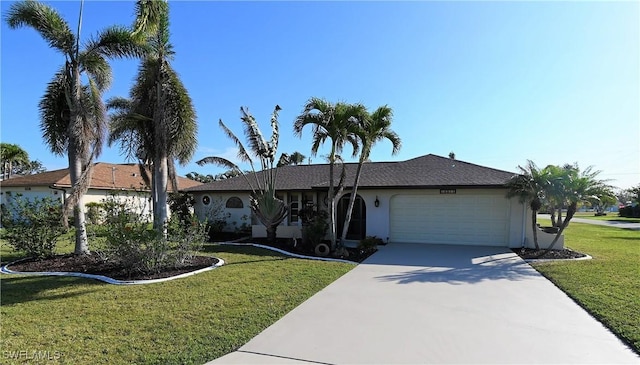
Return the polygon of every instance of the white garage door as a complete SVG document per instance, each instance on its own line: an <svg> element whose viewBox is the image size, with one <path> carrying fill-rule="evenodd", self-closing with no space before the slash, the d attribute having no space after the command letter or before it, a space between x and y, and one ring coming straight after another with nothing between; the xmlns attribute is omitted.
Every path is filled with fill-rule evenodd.
<svg viewBox="0 0 640 365"><path fill-rule="evenodd" d="M407 242L453 244L478 245L507 246L509 210L509 200L502 195L396 195L391 198L390 211L390 242Z"/></svg>

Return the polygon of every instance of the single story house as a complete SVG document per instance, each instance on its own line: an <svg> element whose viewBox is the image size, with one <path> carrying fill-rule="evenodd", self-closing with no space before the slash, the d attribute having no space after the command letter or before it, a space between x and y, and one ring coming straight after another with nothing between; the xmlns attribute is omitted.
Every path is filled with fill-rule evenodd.
<svg viewBox="0 0 640 365"><path fill-rule="evenodd" d="M502 246L507 247L533 247L533 240L529 207L515 198L507 199L505 184L515 173L430 154L400 162L372 162L364 163L347 239L359 240L367 236L376 236L388 242L425 243ZM276 231L279 237L301 237L300 209L307 204L316 204L323 209L327 209L329 166L325 164L293 165L278 167L276 194L289 205L288 216ZM242 176L192 187L185 190L195 195L195 212L204 220L210 210L221 211L227 216L227 230L241 225L252 215L249 206L250 187ZM340 235L350 195L349 187L353 182L357 165L349 162L346 166L347 175L345 192L337 203L337 226ZM266 228L254 219L251 219L253 237L266 237ZM540 247L547 247L554 237L539 230ZM335 178L337 183L342 168L336 167ZM562 237L555 248L563 248Z"/></svg>
<svg viewBox="0 0 640 365"><path fill-rule="evenodd" d="M84 197L84 205L94 202L98 203L112 194L117 194L120 199L134 199L136 205L140 208L140 212L146 214L150 213L150 189L143 180L139 164L115 164L99 162L94 164L93 172L89 188ZM26 199L50 197L62 201L69 196L71 189L71 183L69 169L60 169L36 174L13 178L0 182L0 203L6 203L8 196L20 194ZM182 177L178 177L177 181L179 190L202 185L199 182Z"/></svg>

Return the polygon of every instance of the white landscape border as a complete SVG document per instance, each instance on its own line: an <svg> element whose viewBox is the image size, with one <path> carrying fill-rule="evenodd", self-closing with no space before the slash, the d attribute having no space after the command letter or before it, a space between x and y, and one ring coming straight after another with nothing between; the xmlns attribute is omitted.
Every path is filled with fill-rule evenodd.
<svg viewBox="0 0 640 365"><path fill-rule="evenodd" d="M7 264L0 267L0 273L7 274L14 274L36 276L60 276L75 277L98 280L115 285L135 285L159 283L181 278L187 277L215 269L224 265L225 261L219 257L214 257L219 261L214 265L190 272L165 278L144 280L119 280L108 277L107 276L74 272L23 272L10 270L9 266L28 259L28 258L15 261ZM330 258L308 256L292 253L266 245L250 243L217 242L218 245L241 246L252 246L273 251L296 258L334 262L347 263L357 265L357 262L347 260Z"/></svg>
<svg viewBox="0 0 640 365"><path fill-rule="evenodd" d="M185 273L165 278L142 280L125 280L123 281L111 278L106 276L74 272L24 272L9 270L9 266L25 260L27 259L18 260L2 266L0 272L4 274L15 274L35 276L60 276L77 277L97 280L116 285L135 285L159 283L181 278L187 277L215 269L224 265L226 263L221 258L213 257L219 261L211 266L190 272Z"/></svg>
<svg viewBox="0 0 640 365"><path fill-rule="evenodd" d="M292 253L281 249L276 248L266 245L251 243L224 242L217 242L215 243L220 245L239 246L251 246L260 248L274 251L280 253L284 255L302 259L306 259L323 261L336 262L347 263L357 265L357 262L341 259L330 258L322 257L309 256Z"/></svg>

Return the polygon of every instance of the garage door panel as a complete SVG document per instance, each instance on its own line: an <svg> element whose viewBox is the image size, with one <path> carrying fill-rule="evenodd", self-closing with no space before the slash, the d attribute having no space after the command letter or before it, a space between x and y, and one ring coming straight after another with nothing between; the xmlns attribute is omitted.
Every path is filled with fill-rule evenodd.
<svg viewBox="0 0 640 365"><path fill-rule="evenodd" d="M433 243L492 245L507 246L507 240L509 209L508 200L499 195L397 195L391 198L390 215L390 240L398 242L420 242Z"/></svg>

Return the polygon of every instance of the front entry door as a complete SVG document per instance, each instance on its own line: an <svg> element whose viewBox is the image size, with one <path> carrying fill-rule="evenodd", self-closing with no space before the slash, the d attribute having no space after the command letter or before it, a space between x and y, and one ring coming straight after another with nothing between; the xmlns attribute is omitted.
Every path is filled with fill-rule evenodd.
<svg viewBox="0 0 640 365"><path fill-rule="evenodd" d="M364 201L359 195L356 195L350 223L348 229L346 238L350 240L360 240L365 238L366 232L366 209ZM339 201L337 207L337 238L341 237L347 211L351 194L345 194Z"/></svg>

